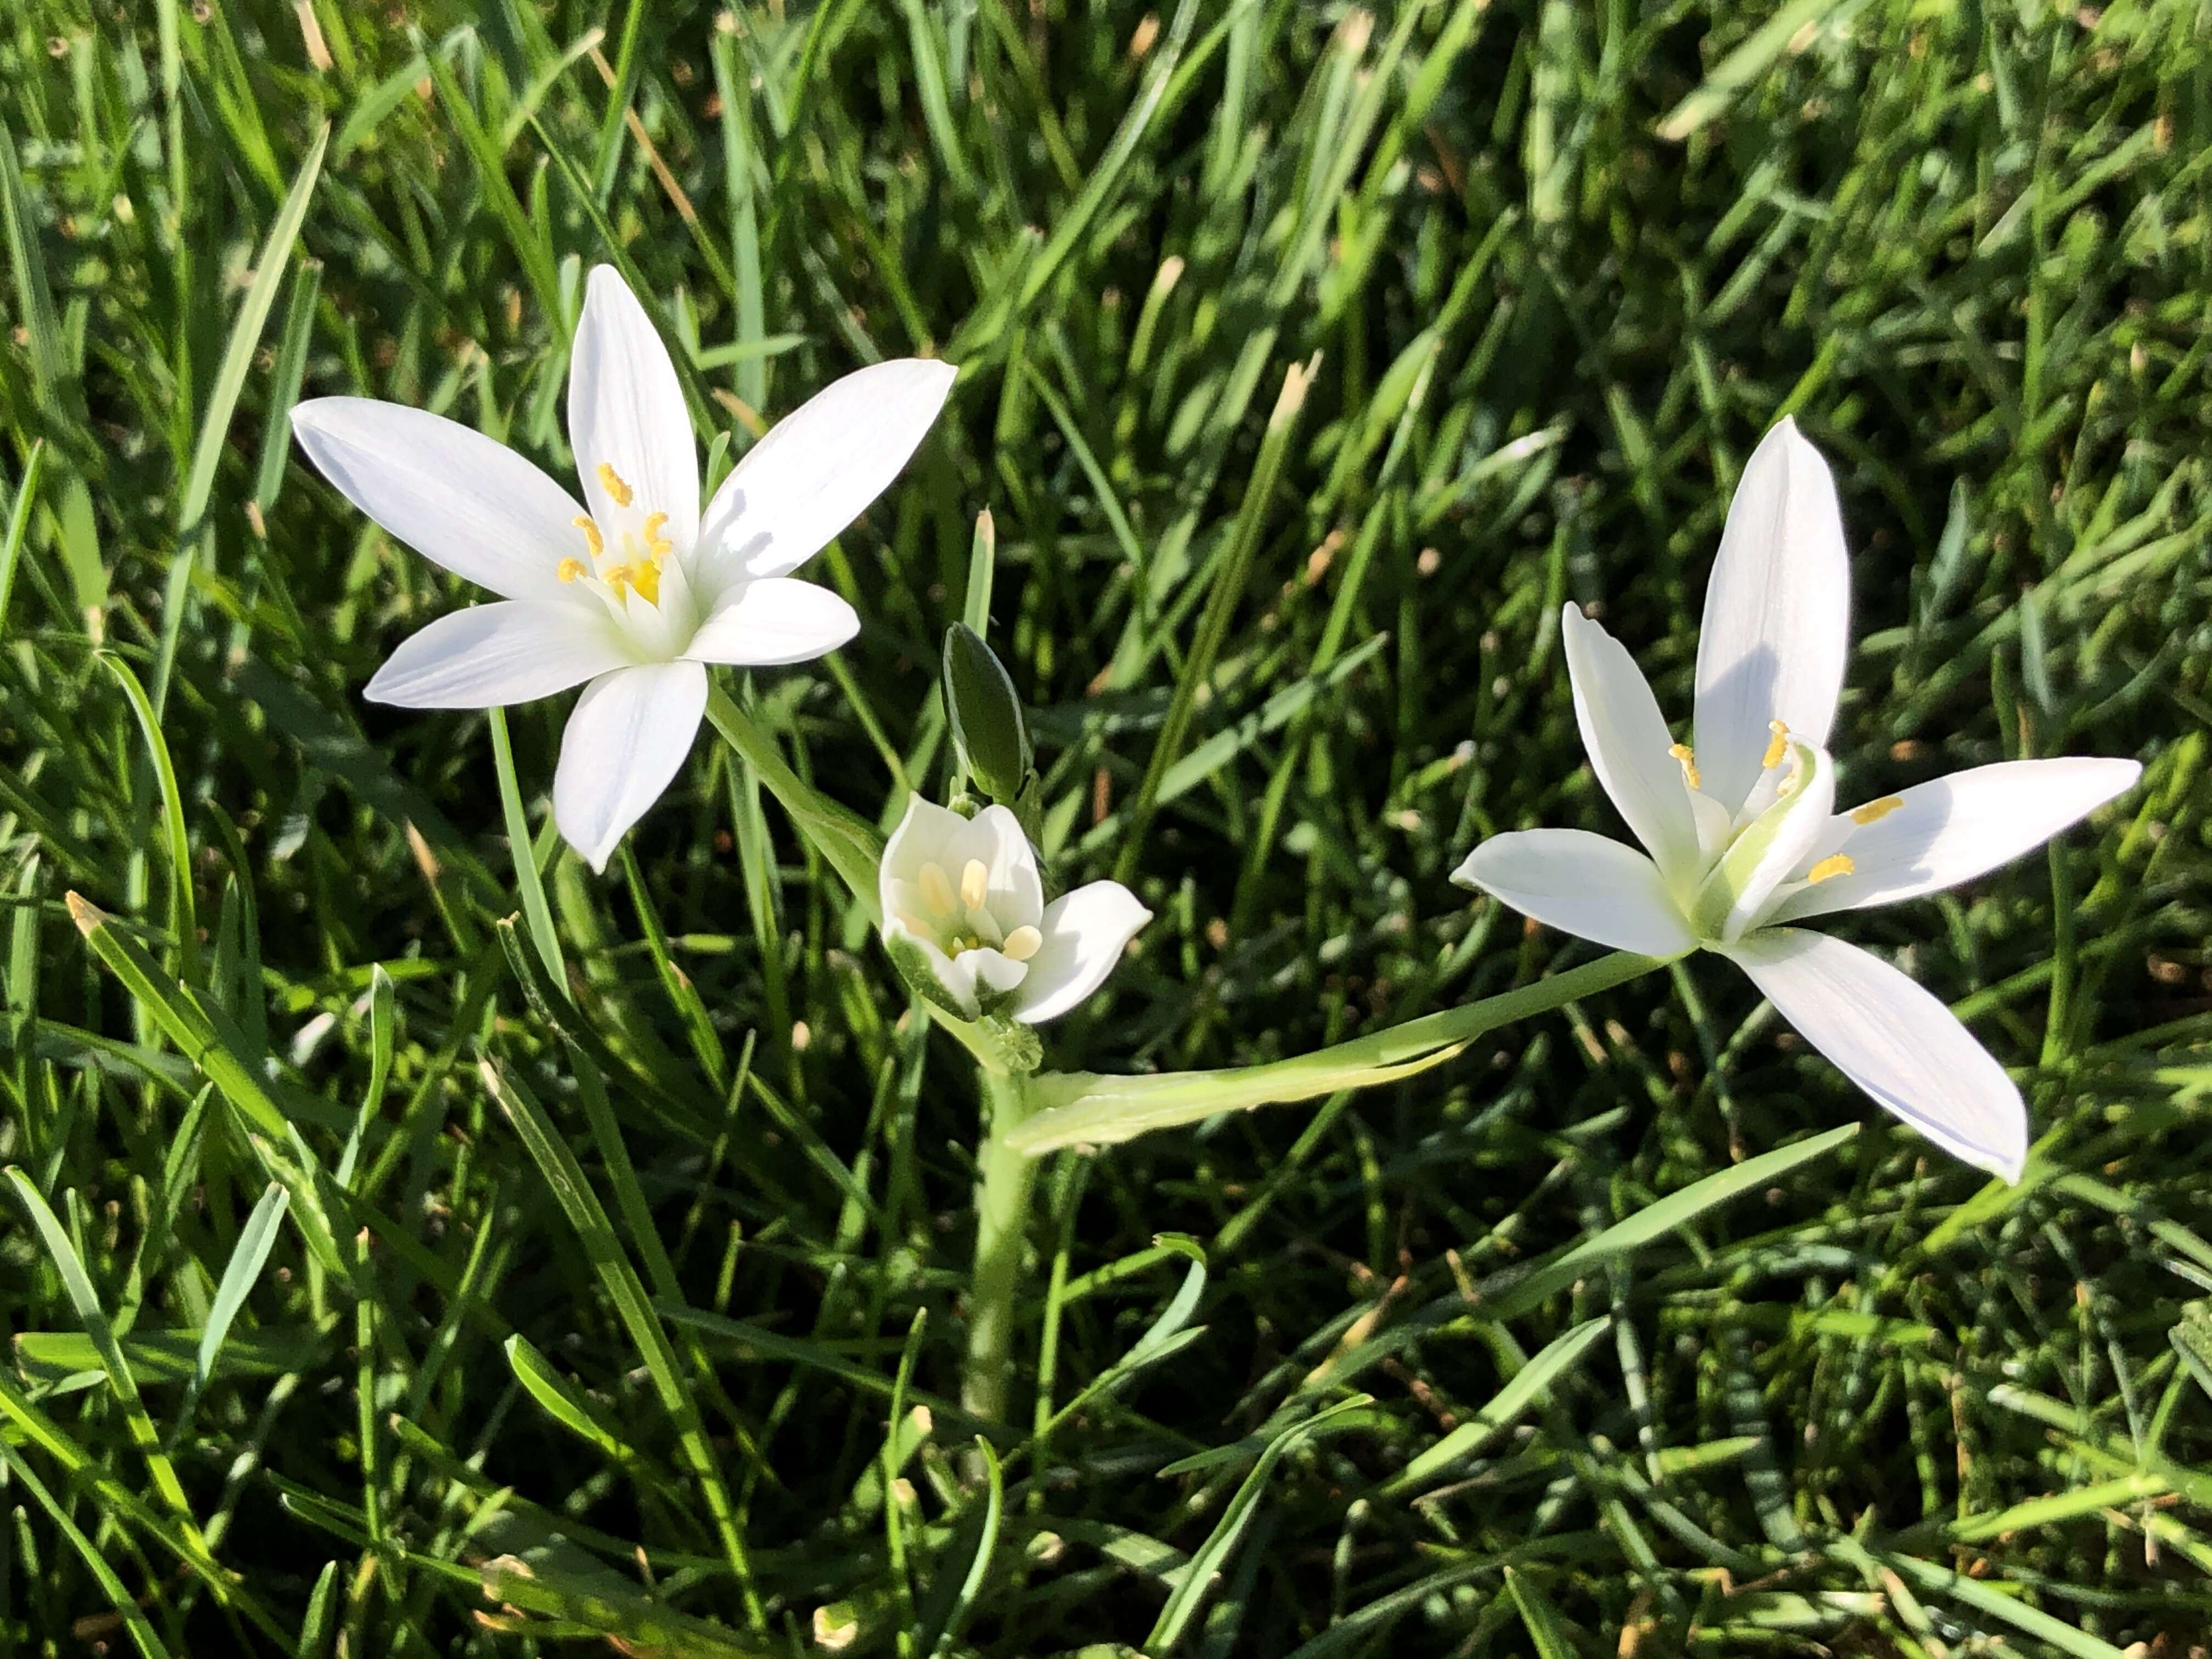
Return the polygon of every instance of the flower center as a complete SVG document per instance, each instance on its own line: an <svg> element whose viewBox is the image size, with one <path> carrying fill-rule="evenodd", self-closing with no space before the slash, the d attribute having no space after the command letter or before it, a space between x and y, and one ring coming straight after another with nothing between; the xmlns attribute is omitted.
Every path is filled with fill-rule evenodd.
<svg viewBox="0 0 2212 1659"><path fill-rule="evenodd" d="M1042 936L1036 926L1024 924L1007 930L991 906L988 869L981 860L970 859L962 866L957 884L943 866L933 861L921 866L915 882L925 915L903 915L900 919L910 933L934 940L947 956L956 957L969 951L995 949L1013 963L1027 963L1042 945Z"/></svg>
<svg viewBox="0 0 2212 1659"><path fill-rule="evenodd" d="M647 604L659 605L662 568L675 548L665 532L666 512L647 514L638 526L621 527L613 549L599 523L588 515L578 515L571 521L585 538L589 561L572 556L562 560L557 571L559 580L567 584L589 576L605 584L617 599L626 601L626 590L635 592ZM635 501L635 490L609 463L601 462L596 474L605 493L625 514Z"/></svg>

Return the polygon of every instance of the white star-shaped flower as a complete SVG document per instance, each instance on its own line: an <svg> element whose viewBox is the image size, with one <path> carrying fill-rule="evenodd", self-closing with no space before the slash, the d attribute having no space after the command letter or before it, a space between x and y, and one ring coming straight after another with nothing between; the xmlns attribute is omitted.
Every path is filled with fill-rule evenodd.
<svg viewBox="0 0 2212 1659"><path fill-rule="evenodd" d="M948 395L956 372L945 362L906 358L866 368L834 383L764 435L742 459L702 514L696 441L673 364L635 297L610 266L593 269L573 348L568 392L569 433L585 505L526 459L467 426L407 406L352 397L311 399L291 411L295 432L314 465L356 507L416 551L501 598L440 618L404 641L365 689L370 699L410 708L478 708L527 702L585 684L565 729L553 791L562 835L599 870L630 826L656 801L685 760L708 700L708 664L772 666L816 659L854 637L860 620L842 597L790 575L887 489L917 447Z"/></svg>
<svg viewBox="0 0 2212 1659"><path fill-rule="evenodd" d="M1944 890L2027 852L2134 784L2142 769L2131 759L2025 760L1978 767L1836 813L1834 769L1824 747L1836 712L1848 648L1849 563L1832 479L1820 455L1786 418L1759 445L1732 499L1708 594L1696 666L1693 744L1675 742L1649 685L1624 647L1570 604L1562 623L1578 726L1594 773L1646 852L1583 830L1549 829L1501 834L1476 847L1453 876L1540 921L1614 948L1669 958L1702 947L1733 960L1814 1047L1884 1107L1967 1162L2017 1181L2027 1153L2025 1106L2006 1073L1939 1000L1893 966L1851 944L1787 923Z"/></svg>

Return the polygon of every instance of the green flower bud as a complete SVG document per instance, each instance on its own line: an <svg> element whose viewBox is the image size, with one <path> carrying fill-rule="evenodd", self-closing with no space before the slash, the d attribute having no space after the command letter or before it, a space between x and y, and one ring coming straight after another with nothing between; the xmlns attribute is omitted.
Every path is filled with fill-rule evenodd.
<svg viewBox="0 0 2212 1659"><path fill-rule="evenodd" d="M1032 771L1033 756L1019 698L1006 671L981 636L962 623L947 629L943 652L943 681L958 759L981 791L1000 804L1012 804Z"/></svg>

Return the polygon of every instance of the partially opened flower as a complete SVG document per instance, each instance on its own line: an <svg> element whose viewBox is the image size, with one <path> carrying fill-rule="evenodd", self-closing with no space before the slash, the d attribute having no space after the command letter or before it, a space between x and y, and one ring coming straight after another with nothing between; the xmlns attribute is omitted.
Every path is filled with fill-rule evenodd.
<svg viewBox="0 0 2212 1659"><path fill-rule="evenodd" d="M1650 687L1623 647L1570 604L1562 623L1578 726L1595 775L1649 854L1585 830L1549 829L1501 834L1477 846L1454 875L1538 921L1616 948L1668 958L1703 947L1734 960L1800 1032L1877 1102L1962 1159L2016 1181L2026 1157L2026 1113L2018 1091L1998 1064L1936 998L1887 963L1850 944L1784 923L1942 891L2035 848L2136 781L2142 768L2130 759L2053 759L1984 765L1835 812L1835 774L1825 745L1836 711L1848 645L1849 565L1832 479L1821 457L1786 418L1757 447L1733 498L1709 590L1696 666L1693 745L1674 741Z"/></svg>
<svg viewBox="0 0 2212 1659"><path fill-rule="evenodd" d="M1002 805L988 806L971 819L915 795L885 849L881 866L880 894L885 944L909 980L934 1001L966 1018L993 1013L1035 1025L1067 1012L1098 988L1151 914L1125 886L1110 880L1097 881L1045 904L1036 855L1012 811Z"/></svg>
<svg viewBox="0 0 2212 1659"><path fill-rule="evenodd" d="M859 619L842 598L788 575L853 520L899 473L941 408L955 377L951 365L914 358L877 364L837 380L771 430L745 454L702 514L696 438L672 362L637 301L612 268L593 270L574 343L568 392L569 436L587 509L530 461L470 428L411 407L350 397L313 399L292 410L294 430L313 464L353 503L404 544L501 598L440 618L404 641L366 687L369 698L410 708L476 708L528 702L588 682L567 724L554 786L555 813L563 836L598 869L683 765L708 700L708 664L774 666L818 658L854 636Z"/></svg>

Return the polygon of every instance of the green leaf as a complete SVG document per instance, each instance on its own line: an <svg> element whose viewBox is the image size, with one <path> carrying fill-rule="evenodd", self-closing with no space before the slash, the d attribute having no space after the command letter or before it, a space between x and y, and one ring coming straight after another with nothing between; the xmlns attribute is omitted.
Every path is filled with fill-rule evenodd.
<svg viewBox="0 0 2212 1659"><path fill-rule="evenodd" d="M1218 1113L1292 1102L1405 1079L1454 1057L1472 1039L1501 1025L1555 1009L1664 964L1656 959L1616 953L1518 989L1292 1059L1249 1067L1122 1077L1088 1073L1047 1073L1034 1079L1031 1096L1040 1109L1006 1136L1010 1145L1032 1157L1073 1146L1115 1144L1155 1130L1201 1121Z"/></svg>

